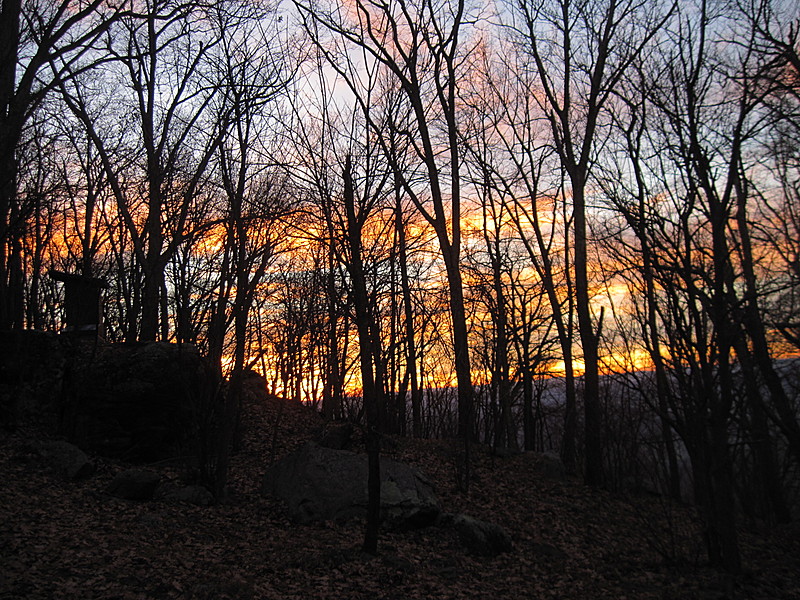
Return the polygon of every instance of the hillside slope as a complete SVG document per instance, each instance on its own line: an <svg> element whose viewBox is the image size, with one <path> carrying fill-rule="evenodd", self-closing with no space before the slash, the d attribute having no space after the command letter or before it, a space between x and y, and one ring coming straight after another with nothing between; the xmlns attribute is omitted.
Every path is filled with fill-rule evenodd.
<svg viewBox="0 0 800 600"><path fill-rule="evenodd" d="M56 477L37 456L30 441L36 432L20 431L0 436L0 599L101 598L139 599L182 598L213 599L374 598L800 598L800 528L782 528L758 536L743 530L743 555L749 572L734 582L703 566L703 549L692 510L644 497L626 499L590 490L575 480L551 476L541 456L527 454L500 459L478 449L475 468L477 476L468 495L456 493L452 444L445 441L397 440L392 456L420 467L436 485L444 510L465 513L503 526L513 537L515 552L490 559L468 556L450 530L433 528L411 532L382 534L378 558L360 553L361 524L297 526L288 521L280 504L258 495L261 474L271 457L280 457L310 438L323 422L307 408L272 399L246 403L244 450L232 459L230 502L207 507L156 501L134 502L112 498L104 491L113 477L129 465L96 458L96 475L82 482L65 482ZM168 481L179 481L186 470L173 464L147 466ZM663 554L676 558L670 565L663 560Z"/></svg>

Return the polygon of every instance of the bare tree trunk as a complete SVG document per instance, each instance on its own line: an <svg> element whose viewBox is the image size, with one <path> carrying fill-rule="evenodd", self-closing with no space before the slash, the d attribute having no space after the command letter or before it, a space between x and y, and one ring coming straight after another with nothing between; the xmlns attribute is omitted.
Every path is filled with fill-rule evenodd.
<svg viewBox="0 0 800 600"><path fill-rule="evenodd" d="M417 354L414 329L414 317L408 269L408 262L405 224L403 220L398 187L398 196L395 211L399 245L398 252L400 271L404 320L406 364L411 390L412 422L412 431L413 437L418 438L422 437L421 403L422 403L417 370Z"/></svg>
<svg viewBox="0 0 800 600"><path fill-rule="evenodd" d="M739 245L745 288L743 301L744 307L743 321L744 327L751 340L752 352L755 362L763 376L777 415L776 421L788 441L790 450L800 462L800 425L779 375L776 370L771 356L761 309L759 305L759 293L755 271L750 228L747 213L747 204L748 192L746 182L737 162L733 173L737 207L736 220L740 241Z"/></svg>
<svg viewBox="0 0 800 600"><path fill-rule="evenodd" d="M769 430L767 415L759 387L760 380L748 348L740 341L736 347L736 355L741 368L747 400L747 418L743 418L749 434L749 442L753 455L753 479L756 483L756 489L750 490L753 495L766 500L766 506L760 506L760 516L765 517L769 522L787 523L791 521L791 514L781 485L777 458L775 454L772 436Z"/></svg>
<svg viewBox="0 0 800 600"><path fill-rule="evenodd" d="M690 449L694 476L695 498L703 516L705 530L704 534L710 563L732 573L737 573L741 568L735 522L733 498L733 490L728 449L727 427L714 426L706 430L706 426L697 420L689 426Z"/></svg>
<svg viewBox="0 0 800 600"><path fill-rule="evenodd" d="M508 345L508 321L506 291L502 279L502 260L499 225L502 221L502 216L496 215L492 198L488 170L484 161L483 202L483 235L491 267L492 279L492 292L494 296L494 308L491 312L495 327L493 380L496 385L499 414L496 424L495 439L495 447L518 449L517 433L514 427L511 405L511 390ZM490 226L488 213L491 209L492 214L493 238L490 238L489 230Z"/></svg>
<svg viewBox="0 0 800 600"><path fill-rule="evenodd" d="M327 352L326 369L323 393L323 413L326 419L334 419L341 417L341 407L342 399L341 388L338 384L340 368L338 332L339 324L339 308L337 307L334 252L332 248L328 253L328 261L326 277L327 332Z"/></svg>
<svg viewBox="0 0 800 600"><path fill-rule="evenodd" d="M462 28L464 24L465 1L460 0L452 5L441 5L427 0L417 3L402 1L396 14L391 6L356 0L354 10L362 19L353 25L341 13L321 11L312 3L294 0L303 17L305 29L323 52L328 51L319 41L318 31L321 26L369 54L386 68L408 103L414 124L414 140L411 144L425 171L430 197L424 201L418 195L418 186L407 179L391 150L385 135L386 123L378 123L370 102L346 65L340 64L341 56L325 55L330 63L349 84L372 130L378 133L378 140L410 199L435 231L446 270L458 392L459 434L463 441L463 465L462 488L467 490L469 479L473 400L468 335L460 261L461 243L461 164L457 96ZM412 36L413 49L391 47L392 43L405 43L406 31L424 31L425 35ZM435 137L435 131L441 127L446 137L444 153ZM388 123L400 135L409 135L404 125ZM416 60L419 55L430 55L430 61L426 66ZM435 117L431 116L430 104L440 113ZM388 36L383 27L392 29Z"/></svg>
<svg viewBox="0 0 800 600"><path fill-rule="evenodd" d="M347 235L350 257L347 266L352 279L352 290L360 348L359 353L362 381L363 400L367 416L368 490L367 524L363 546L364 551L371 554L377 554L380 517L380 443L378 406L380 402L380 391L375 378L373 366L379 359L373 344L374 317L371 315L361 254L361 238L363 222L357 219L355 207L355 193L352 180L351 168L351 158L347 156L344 169L344 200L347 218Z"/></svg>
<svg viewBox="0 0 800 600"><path fill-rule="evenodd" d="M2 110L0 121L0 331L22 327L15 305L18 301L18 294L12 282L17 278L14 274L13 241L18 234L12 218L13 207L17 200L17 148L20 138L22 122L15 101L16 76L20 38L21 0L10 0L3 3L0 15L0 106Z"/></svg>
<svg viewBox="0 0 800 600"><path fill-rule="evenodd" d="M529 188L531 207L530 212L520 204L516 207L526 214L528 223L523 223L516 211L512 211L512 217L518 230L523 233L529 224L533 230L535 239L535 247L524 234L521 239L541 281L550 306L551 317L554 324L564 364L565 403L564 426L560 455L565 467L570 473L575 473L577 466L577 395L572 344L573 344L571 323L573 316L572 299L568 299L569 303L565 311L559 297L551 252L540 223L537 203L538 189L534 183ZM569 239L565 238L563 242L565 256L569 251ZM572 294L572 290L568 282L567 294Z"/></svg>
<svg viewBox="0 0 800 600"><path fill-rule="evenodd" d="M578 326L584 365L584 388L583 392L584 410L585 479L589 485L602 486L604 481L602 429L602 417L600 404L598 337L591 312L588 273L588 252L585 195L585 173L580 169L572 177L572 186L575 227L574 241L575 297Z"/></svg>

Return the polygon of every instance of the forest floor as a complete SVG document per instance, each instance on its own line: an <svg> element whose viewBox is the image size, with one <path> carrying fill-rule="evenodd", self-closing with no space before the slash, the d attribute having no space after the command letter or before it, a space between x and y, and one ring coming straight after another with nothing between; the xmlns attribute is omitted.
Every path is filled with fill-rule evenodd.
<svg viewBox="0 0 800 600"><path fill-rule="evenodd" d="M392 456L418 467L433 481L445 512L460 512L501 525L513 538L514 551L492 559L467 555L453 532L437 527L402 533L382 532L378 557L362 554L363 523L298 526L289 522L280 503L259 495L260 480L268 463L304 443L323 423L310 409L273 400L246 405L244 448L231 463L231 493L228 502L213 506L123 501L104 493L113 476L130 465L97 457L94 477L80 482L62 482L35 458L30 446L34 430L0 434L0 599L258 599L549 598L651 598L655 599L800 598L800 526L782 527L759 532L742 529L740 534L745 573L733 579L705 566L698 522L692 509L647 496L623 497L587 488L576 479L548 477L539 466L542 457L529 453L501 459L480 448L476 451L474 476L468 496L456 491L452 442L398 439ZM147 466L174 482L186 474L180 466Z"/></svg>

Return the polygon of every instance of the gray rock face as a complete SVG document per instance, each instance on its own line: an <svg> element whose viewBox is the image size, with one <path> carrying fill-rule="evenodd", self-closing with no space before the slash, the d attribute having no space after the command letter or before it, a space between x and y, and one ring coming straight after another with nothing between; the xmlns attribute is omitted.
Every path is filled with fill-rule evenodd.
<svg viewBox="0 0 800 600"><path fill-rule="evenodd" d="M131 500L146 501L151 500L160 482L160 476L156 473L149 471L130 469L117 474L108 487L106 491L113 496L123 499Z"/></svg>
<svg viewBox="0 0 800 600"><path fill-rule="evenodd" d="M367 455L326 448L310 442L294 453L287 456L270 467L265 474L262 487L262 494L283 500L287 505L291 518L300 523L329 520L344 521L366 515L368 495L367 488ZM424 527L434 522L440 510L432 485L420 472L404 464L381 457L381 514L383 522L391 527L402 529Z"/></svg>
<svg viewBox="0 0 800 600"><path fill-rule="evenodd" d="M452 527L458 532L459 540L468 552L476 556L494 557L500 554L512 551L513 545L510 537L504 529L498 525L484 521L462 514L444 515L438 525L445 527Z"/></svg>
<svg viewBox="0 0 800 600"><path fill-rule="evenodd" d="M94 472L94 466L85 453L74 445L64 441L47 441L37 445L37 451L57 474L65 480L79 480L89 478Z"/></svg>

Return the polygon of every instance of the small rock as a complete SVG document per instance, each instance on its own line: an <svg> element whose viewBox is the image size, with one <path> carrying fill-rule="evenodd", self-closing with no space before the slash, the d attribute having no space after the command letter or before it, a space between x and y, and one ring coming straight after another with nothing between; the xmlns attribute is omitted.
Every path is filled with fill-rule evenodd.
<svg viewBox="0 0 800 600"><path fill-rule="evenodd" d="M74 481L89 478L94 472L94 466L85 453L74 445L64 441L47 441L38 445L37 451L57 474L64 479Z"/></svg>
<svg viewBox="0 0 800 600"><path fill-rule="evenodd" d="M405 573L412 573L415 569L414 564L409 560L400 556L394 555L382 555L382 561L385 566L391 569Z"/></svg>
<svg viewBox="0 0 800 600"><path fill-rule="evenodd" d="M543 478L554 480L560 480L566 478L566 468L558 455L554 453L549 452L539 455L534 467L534 473Z"/></svg>
<svg viewBox="0 0 800 600"><path fill-rule="evenodd" d="M535 543L533 546L533 551L536 555L555 559L558 560L566 559L566 554L558 548L552 545L545 543Z"/></svg>
<svg viewBox="0 0 800 600"><path fill-rule="evenodd" d="M160 482L160 476L156 473L149 471L131 469L119 473L112 481L109 485L106 491L113 496L124 499L131 500L147 501L152 499L156 489Z"/></svg>
<svg viewBox="0 0 800 600"><path fill-rule="evenodd" d="M462 514L443 515L439 522L440 526L453 527L458 533L460 542L469 553L479 556L494 557L500 554L512 551L513 545L510 537L504 529L498 525L484 521Z"/></svg>
<svg viewBox="0 0 800 600"><path fill-rule="evenodd" d="M160 512L156 512L152 513L146 513L142 515L138 518L138 522L143 526L147 528L157 529L162 527L164 524L164 514Z"/></svg>
<svg viewBox="0 0 800 600"><path fill-rule="evenodd" d="M522 452L517 448L501 447L492 448L492 454L497 457L503 459L512 458L521 454Z"/></svg>
<svg viewBox="0 0 800 600"><path fill-rule="evenodd" d="M183 503L192 504L198 506L209 506L214 503L214 497L212 493L204 487L199 485L192 485L179 488L160 488L156 494L156 499L171 503Z"/></svg>

